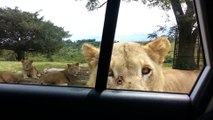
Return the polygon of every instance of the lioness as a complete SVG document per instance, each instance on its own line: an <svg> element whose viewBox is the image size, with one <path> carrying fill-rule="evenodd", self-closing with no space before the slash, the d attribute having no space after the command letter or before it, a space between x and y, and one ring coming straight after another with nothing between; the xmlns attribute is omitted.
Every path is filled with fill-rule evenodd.
<svg viewBox="0 0 213 120"><path fill-rule="evenodd" d="M43 71L44 75L45 74L49 72L56 71L62 71L66 69L60 68L45 68Z"/></svg>
<svg viewBox="0 0 213 120"><path fill-rule="evenodd" d="M73 84L78 78L78 76L80 72L80 68L79 63L74 63L76 64L67 64L67 68L65 70L59 71L51 71L43 75L40 79L41 84L46 85L66 85Z"/></svg>
<svg viewBox="0 0 213 120"><path fill-rule="evenodd" d="M113 48L111 59L111 62L109 70L108 81L107 87L109 88L118 89L127 89L142 90L159 91L163 91L164 89L164 76L162 70L162 65L164 61L165 56L167 55L171 45L170 44L169 40L165 37L161 37L145 45L142 45L138 43L130 42L122 42L114 43ZM88 64L90 73L89 79L87 83L88 87L94 87L95 83L99 54L99 49L90 44L86 43L82 46L82 51L85 58Z"/></svg>
<svg viewBox="0 0 213 120"><path fill-rule="evenodd" d="M188 93L191 89L193 85L199 74L199 70L195 71L171 70L163 72L162 65L167 54L171 46L169 40L165 37L160 37L145 45L142 45L138 43L130 42L122 42L114 43L113 48L108 76L107 88L118 89L141 90L154 91L175 92ZM94 87L96 78L97 68L99 56L99 49L90 44L86 43L82 46L82 51L85 58L88 64L89 68L90 75L87 84L90 87Z"/></svg>
<svg viewBox="0 0 213 120"><path fill-rule="evenodd" d="M24 79L29 78L33 78L38 79L40 77L40 73L39 72L36 68L37 67L33 66L32 62L33 64L33 60L22 60L24 59L21 60L22 66L22 70Z"/></svg>
<svg viewBox="0 0 213 120"><path fill-rule="evenodd" d="M18 83L24 80L23 79L20 75L19 75L14 72L6 71L0 71L0 82L7 83Z"/></svg>
<svg viewBox="0 0 213 120"><path fill-rule="evenodd" d="M196 69L198 70L186 70L172 69L168 69L170 70L166 70L163 72L165 77L165 81L164 90L167 92L172 92L185 93L189 93L193 87L201 71L202 70Z"/></svg>

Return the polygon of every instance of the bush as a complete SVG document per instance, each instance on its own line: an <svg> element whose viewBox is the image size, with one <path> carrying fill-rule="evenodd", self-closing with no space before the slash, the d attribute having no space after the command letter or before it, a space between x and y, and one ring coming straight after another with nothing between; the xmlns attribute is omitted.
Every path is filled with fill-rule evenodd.
<svg viewBox="0 0 213 120"><path fill-rule="evenodd" d="M63 61L78 62L85 62L84 58L80 50L81 49L74 48L71 46L65 46L59 50L53 57L54 61Z"/></svg>
<svg viewBox="0 0 213 120"><path fill-rule="evenodd" d="M172 63L173 61L173 52L171 50L166 57L164 63Z"/></svg>
<svg viewBox="0 0 213 120"><path fill-rule="evenodd" d="M1 56L1 60L6 61L16 61L16 55L13 51L9 50L1 50L0 52Z"/></svg>
<svg viewBox="0 0 213 120"><path fill-rule="evenodd" d="M26 55L26 59L27 59L40 62L49 61L50 61L47 56L47 55L39 53L27 53Z"/></svg>

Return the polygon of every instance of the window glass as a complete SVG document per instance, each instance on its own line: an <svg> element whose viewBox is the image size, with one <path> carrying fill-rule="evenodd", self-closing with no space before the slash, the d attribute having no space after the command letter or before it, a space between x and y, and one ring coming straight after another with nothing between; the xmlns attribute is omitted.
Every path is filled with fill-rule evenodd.
<svg viewBox="0 0 213 120"><path fill-rule="evenodd" d="M158 1L146 2L144 3L140 1L122 1L120 7L112 55L108 78L107 88L112 89L138 90L147 91L171 92L178 93L189 93L196 81L204 65L204 61L201 42L199 34L199 29L197 24L195 12L193 6L193 1L174 3L172 1L164 2Z"/></svg>
<svg viewBox="0 0 213 120"><path fill-rule="evenodd" d="M39 0L35 1L20 0L10 1L2 0L0 8L0 83L7 83L36 84L43 85L78 86L95 87L99 55L99 51L107 1L98 0L92 1L71 1L67 0L57 1L43 1ZM121 2L112 53L108 76L107 89L114 89L150 91L182 93L189 93L193 87L201 72L205 64L196 16L193 5L193 1L186 2L158 1L129 1L122 0Z"/></svg>
<svg viewBox="0 0 213 120"><path fill-rule="evenodd" d="M82 54L82 45L85 43L98 47L100 43L104 21L106 5L106 1L91 1L93 2L77 0L36 0L32 1L26 0L1 0L0 9L0 83L40 84L38 85L58 85L85 86L89 76L89 69L87 61L90 60L89 55ZM97 10L96 10L100 5L104 5Z"/></svg>

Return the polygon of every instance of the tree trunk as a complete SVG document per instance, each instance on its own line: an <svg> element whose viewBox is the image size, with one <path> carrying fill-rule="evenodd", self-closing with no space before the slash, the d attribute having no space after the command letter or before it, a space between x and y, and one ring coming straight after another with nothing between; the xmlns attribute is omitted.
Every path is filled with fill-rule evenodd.
<svg viewBox="0 0 213 120"><path fill-rule="evenodd" d="M178 34L178 41L176 41L176 45L177 43L178 45L177 49L176 54L177 52L176 56L173 61L176 62L173 64L173 68L178 69L194 69L196 68L194 52L195 51L196 39L197 38L192 35L193 31L193 25L195 22L193 18L194 11L193 10L193 5L191 1L187 1L187 9L185 13L183 11L180 0L171 0L171 3L174 14L175 15L179 33Z"/></svg>
<svg viewBox="0 0 213 120"><path fill-rule="evenodd" d="M17 56L16 57L17 60L20 61L23 59L25 59L25 51L20 50L16 50L15 52Z"/></svg>
<svg viewBox="0 0 213 120"><path fill-rule="evenodd" d="M194 55L195 53L196 37L195 39L191 34L191 30L192 31L188 25L189 24L185 23L181 26L179 26L179 34L178 49L176 58L175 63L173 67L173 68L178 69L185 69L187 70L194 69L196 68L195 57Z"/></svg>

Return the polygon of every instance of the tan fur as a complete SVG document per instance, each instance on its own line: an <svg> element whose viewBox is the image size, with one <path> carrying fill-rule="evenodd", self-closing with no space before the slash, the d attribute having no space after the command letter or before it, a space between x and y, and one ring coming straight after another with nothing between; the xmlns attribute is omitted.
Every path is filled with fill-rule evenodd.
<svg viewBox="0 0 213 120"><path fill-rule="evenodd" d="M170 48L170 43L166 37L161 37L145 45L141 45L137 43L131 42L126 42L114 43L112 53L107 86L108 88L119 89L139 90L156 91L170 92L185 93L189 93L193 87L201 71L199 70L177 70L173 69L167 70L163 72L162 67L166 54L167 55ZM97 71L98 59L99 49L87 43L82 46L83 55L88 63L90 71L90 75L87 84L90 88L95 86L96 75Z"/></svg>
<svg viewBox="0 0 213 120"><path fill-rule="evenodd" d="M22 81L23 80L20 75L16 74L17 73L6 71L0 71L0 82L7 83L18 83Z"/></svg>
<svg viewBox="0 0 213 120"><path fill-rule="evenodd" d="M60 68L45 68L43 71L44 75L45 74L49 72L58 71L62 71L66 69Z"/></svg>
<svg viewBox="0 0 213 120"><path fill-rule="evenodd" d="M170 92L185 93L189 93L193 87L201 71L199 70L182 70L170 69L165 71L164 70L165 81L165 85L164 89L166 92Z"/></svg>
<svg viewBox="0 0 213 120"><path fill-rule="evenodd" d="M114 43L113 48L111 59L111 61L107 87L109 88L118 89L127 89L140 90L163 91L164 87L164 77L162 71L162 67L161 67L165 57L167 55L170 48L170 44L169 40L165 37L160 37L146 45L142 45L138 43L130 42L122 42ZM90 72L89 80L88 81L87 85L90 87L94 87L96 77L98 61L99 49L89 44L84 44L82 47L83 54L89 66Z"/></svg>
<svg viewBox="0 0 213 120"><path fill-rule="evenodd" d="M22 66L23 77L26 79L27 78L33 78L38 79L40 77L40 73L39 72L36 68L37 67L33 66L32 62L33 64L33 60L21 60Z"/></svg>
<svg viewBox="0 0 213 120"><path fill-rule="evenodd" d="M41 82L41 84L48 85L64 85L73 84L77 79L78 81L78 75L80 72L80 68L79 63L74 63L76 64L67 64L67 68L65 70L59 71L51 71L43 75L40 80Z"/></svg>

